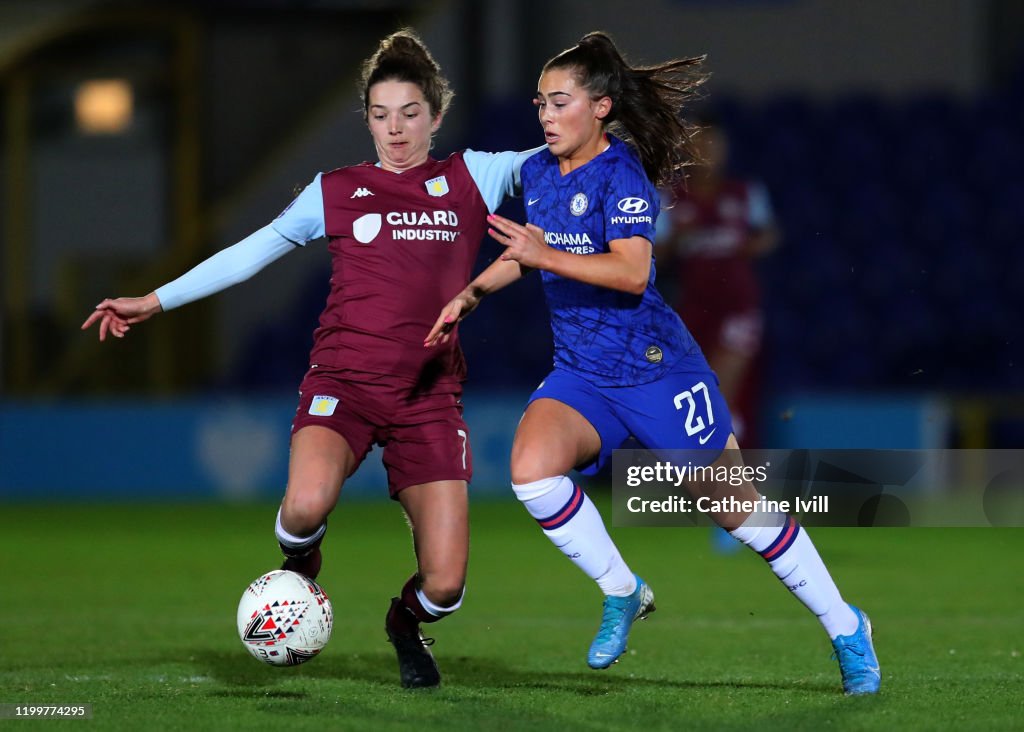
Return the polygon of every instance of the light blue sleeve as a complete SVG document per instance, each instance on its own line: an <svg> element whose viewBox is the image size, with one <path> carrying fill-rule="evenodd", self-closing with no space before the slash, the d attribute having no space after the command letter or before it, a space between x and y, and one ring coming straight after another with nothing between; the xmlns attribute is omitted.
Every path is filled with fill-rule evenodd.
<svg viewBox="0 0 1024 732"><path fill-rule="evenodd" d="M267 225L239 242L211 256L180 277L159 288L155 292L164 311L189 303L225 289L233 285L248 279L269 264L295 249L295 243L279 234L271 225Z"/></svg>
<svg viewBox="0 0 1024 732"><path fill-rule="evenodd" d="M498 153L479 152L467 149L463 155L463 159L489 211L493 213L507 197L519 196L522 188L520 173L523 163L530 157L540 151L546 149L546 145L520 152L510 151Z"/></svg>
<svg viewBox="0 0 1024 732"><path fill-rule="evenodd" d="M772 227L775 223L775 219L767 189L761 183L750 183L748 190L748 214L750 226L755 229L764 229Z"/></svg>
<svg viewBox="0 0 1024 732"><path fill-rule="evenodd" d="M318 173L313 180L271 224L280 235L297 244L304 245L309 241L325 236L325 221L321 180L322 174Z"/></svg>

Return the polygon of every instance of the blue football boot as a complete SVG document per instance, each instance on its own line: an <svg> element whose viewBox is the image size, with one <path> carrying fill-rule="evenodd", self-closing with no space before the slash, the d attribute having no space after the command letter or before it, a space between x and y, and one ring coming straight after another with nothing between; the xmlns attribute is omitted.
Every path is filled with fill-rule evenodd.
<svg viewBox="0 0 1024 732"><path fill-rule="evenodd" d="M738 553L744 548L744 544L735 538L726 530L715 525L711 530L711 545L714 552L721 555L730 555Z"/></svg>
<svg viewBox="0 0 1024 732"><path fill-rule="evenodd" d="M625 650L629 632L635 620L642 619L655 610L653 590L640 578L636 576L637 586L633 593L624 597L606 596L603 605L603 615L600 627L589 650L587 662L590 667L596 669L604 669L615 663Z"/></svg>
<svg viewBox="0 0 1024 732"><path fill-rule="evenodd" d="M852 635L839 636L832 641L834 652L832 657L838 660L842 677L844 691L846 695L862 695L879 693L881 677L879 665L872 641L872 627L868 616L855 606L849 605L858 618L858 627Z"/></svg>

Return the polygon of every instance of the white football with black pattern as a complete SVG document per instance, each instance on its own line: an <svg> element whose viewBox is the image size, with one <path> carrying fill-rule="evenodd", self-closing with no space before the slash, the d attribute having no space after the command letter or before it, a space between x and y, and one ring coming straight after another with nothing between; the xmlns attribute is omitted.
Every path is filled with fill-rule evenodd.
<svg viewBox="0 0 1024 732"><path fill-rule="evenodd" d="M250 654L269 665L290 666L304 663L319 654L330 640L333 624L333 610L329 598L318 584L295 572L284 570L275 570L258 577L245 590L238 607L237 624L240 639Z"/></svg>

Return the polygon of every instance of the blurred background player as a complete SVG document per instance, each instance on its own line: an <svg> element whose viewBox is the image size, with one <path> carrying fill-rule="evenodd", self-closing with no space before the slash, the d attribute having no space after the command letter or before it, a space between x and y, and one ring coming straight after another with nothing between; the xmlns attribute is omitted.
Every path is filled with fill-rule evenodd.
<svg viewBox="0 0 1024 732"><path fill-rule="evenodd" d="M671 188L659 228L659 238L664 244L658 251L663 276L660 283L704 353L733 415L733 428L738 440L747 448L759 448L760 373L757 367L764 329L764 316L755 261L776 249L779 237L767 189L761 184L729 175L729 135L712 116L701 117L696 142L700 163L689 168L687 176ZM716 528L712 530L712 546L722 553L735 553L742 547L726 531Z"/></svg>
<svg viewBox="0 0 1024 732"><path fill-rule="evenodd" d="M83 329L99 322L99 338L125 336L131 325L234 285L307 242L327 236L332 257L331 291L321 317L293 424L287 490L276 520L276 535L286 559L282 567L316 578L321 568L321 543L342 486L375 444L382 445L391 496L402 504L412 529L418 566L387 611L386 631L397 652L403 687L428 687L440 684L440 673L418 625L441 619L461 607L464 590L469 541L467 484L473 463L460 399L466 366L457 339L429 352L420 344L437 311L468 282L483 236L486 215L516 190L520 165L533 152L490 154L467 150L439 162L429 157L430 147L453 95L427 47L409 30L386 37L362 68L363 111L379 160L319 174L275 221L143 298L105 299L82 325Z"/></svg>
<svg viewBox="0 0 1024 732"><path fill-rule="evenodd" d="M598 584L605 596L600 627L586 656L590 668L608 668L624 653L632 623L654 610L654 592L624 561L590 498L566 474L573 469L592 475L609 462L613 451L631 436L646 448L684 450L728 471L743 465L727 406L700 348L656 289L653 250L659 199L655 186L671 180L692 158L691 131L677 115L703 79L700 57L671 60L649 68L628 65L609 36L596 31L548 61L543 68L535 101L548 148L523 164L522 179L528 222L526 226L497 215L488 216L491 237L506 247L506 252L443 309L424 343L444 346L451 328L478 306L482 298L516 281L532 269L540 269L550 311L555 350L555 367L534 392L516 431L511 457L512 489L555 546ZM781 512L721 511L711 517L766 560L777 577L818 619L832 640L846 694L876 694L881 682L867 615L845 602L808 536L793 517ZM759 494L749 481L738 487L713 482L688 485L693 494L755 502Z"/></svg>
<svg viewBox="0 0 1024 732"><path fill-rule="evenodd" d="M729 140L725 130L712 117L701 118L695 140L700 162L687 170L687 176L673 187L659 226L659 238L665 245L657 250L665 290L673 290L671 302L700 346L719 381L719 386L733 414L733 427L739 441L751 449L759 446L757 425L758 385L757 363L765 322L755 261L776 249L779 235L766 187L758 183L729 175Z"/></svg>

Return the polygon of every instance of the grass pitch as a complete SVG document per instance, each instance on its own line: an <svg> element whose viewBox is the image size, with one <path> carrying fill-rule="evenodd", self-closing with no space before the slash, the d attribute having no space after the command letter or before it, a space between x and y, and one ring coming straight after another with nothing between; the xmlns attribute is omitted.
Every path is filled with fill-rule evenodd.
<svg viewBox="0 0 1024 732"><path fill-rule="evenodd" d="M871 613L883 675L883 693L877 698L844 698L829 643L815 620L784 589L756 555L715 555L705 529L616 529L612 531L630 565L652 584L659 611L634 628L630 649L619 664L601 673L586 668L585 653L599 620L601 598L596 588L554 549L516 503L474 503L473 543L466 603L460 612L430 629L445 682L441 690L410 692L398 688L396 662L382 630L387 604L413 569L410 538L397 504L343 501L332 516L321 582L335 604L335 636L320 657L299 668L274 668L260 664L241 648L234 625L236 605L247 582L280 562L272 532L274 505L0 506L0 703L92 703L91 721L0 721L17 729L77 724L98 729L150 730L311 729L433 730L492 729L566 730L791 729L1020 729L1024 721L1024 529L816 529L812 535L845 596Z"/></svg>

